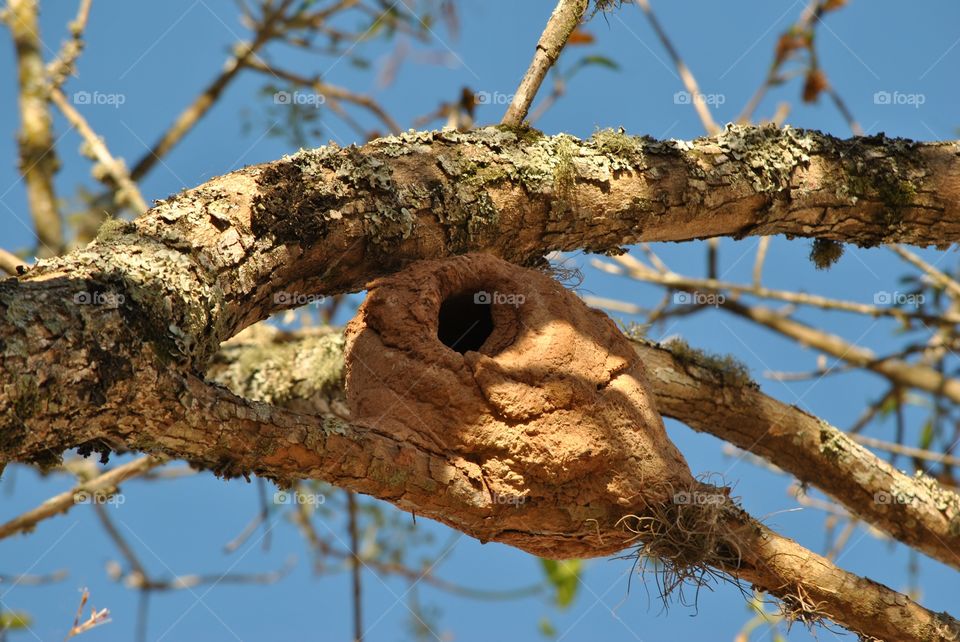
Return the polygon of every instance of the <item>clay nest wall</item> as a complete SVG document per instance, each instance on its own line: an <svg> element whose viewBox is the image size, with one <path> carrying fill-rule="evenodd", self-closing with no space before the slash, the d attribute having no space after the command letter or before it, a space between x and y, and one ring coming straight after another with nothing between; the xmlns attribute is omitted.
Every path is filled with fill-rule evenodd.
<svg viewBox="0 0 960 642"><path fill-rule="evenodd" d="M434 483L404 487L393 502L402 507L437 506L427 514L485 541L495 539L546 557L602 556L621 549L637 534L622 528L623 538L608 536L626 516L662 513L677 492L697 487L682 456L668 438L651 397L641 361L609 317L586 306L579 298L545 273L516 266L489 255L474 254L438 261L423 261L370 285L368 297L346 329L346 394L354 422L408 442L447 461L457 471L423 470Z"/></svg>

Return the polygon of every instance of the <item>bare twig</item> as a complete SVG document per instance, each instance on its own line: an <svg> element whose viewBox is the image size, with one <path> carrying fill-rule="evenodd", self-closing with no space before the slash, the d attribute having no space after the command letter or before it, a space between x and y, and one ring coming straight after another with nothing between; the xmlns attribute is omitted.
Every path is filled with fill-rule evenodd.
<svg viewBox="0 0 960 642"><path fill-rule="evenodd" d="M77 130L85 141L94 159L99 163L116 186L118 204L127 204L138 214L145 212L149 208L137 186L131 179L123 162L113 157L103 140L96 134L85 119L70 103L59 89L52 89L51 94L51 100L57 106L67 119Z"/></svg>
<svg viewBox="0 0 960 642"><path fill-rule="evenodd" d="M764 236L759 239L752 275L754 288L760 288L761 286L763 268L767 252L769 247L770 237Z"/></svg>
<svg viewBox="0 0 960 642"><path fill-rule="evenodd" d="M354 104L367 110L377 118L394 134L400 133L400 127L380 105L370 97L352 92L342 87L323 82L317 77L310 78L269 64L257 58L250 60L246 63L248 68L291 82L297 85L309 88L328 99L340 100Z"/></svg>
<svg viewBox="0 0 960 642"><path fill-rule="evenodd" d="M516 127L522 125L529 111L531 105L547 73L559 57L570 35L582 20L588 6L588 0L559 0L538 42L533 59L516 92L502 120L502 124Z"/></svg>
<svg viewBox="0 0 960 642"><path fill-rule="evenodd" d="M92 0L80 0L76 18L69 24L70 38L62 46L56 58L47 67L47 75L50 80L51 89L59 89L64 83L69 75L74 73L76 62L83 50L84 45L83 35L88 21Z"/></svg>
<svg viewBox="0 0 960 642"><path fill-rule="evenodd" d="M347 495L351 557L351 569L352 605L355 642L362 642L363 638L362 597L361 572L362 561L360 557L357 505L355 494L350 491L345 491Z"/></svg>
<svg viewBox="0 0 960 642"><path fill-rule="evenodd" d="M854 440L866 446L931 462L944 464L952 466L960 466L960 457L890 442L877 439L858 434L851 434L850 437Z"/></svg>
<svg viewBox="0 0 960 642"><path fill-rule="evenodd" d="M5 523L0 526L0 539L31 529L41 521L67 511L75 505L78 497L85 498L116 489L119 484L126 480L139 475L164 463L163 459L151 456L145 456L112 469L95 478L77 485L73 489L50 498L37 507Z"/></svg>
<svg viewBox="0 0 960 642"><path fill-rule="evenodd" d="M58 582L64 580L68 575L68 570L61 569L48 574L39 575L23 574L12 576L0 574L0 584L10 583L14 586L39 586Z"/></svg>
<svg viewBox="0 0 960 642"><path fill-rule="evenodd" d="M637 0L638 3L674 64L686 90L690 95L691 101L704 128L710 136L719 133L720 129L713 118L704 96L701 92L695 78L680 56L678 51L669 38L653 12L649 0Z"/></svg>
<svg viewBox="0 0 960 642"><path fill-rule="evenodd" d="M803 344L818 349L839 359L874 372L901 386L910 387L936 394L941 394L956 403L960 403L960 380L946 376L935 369L924 365L911 363L895 358L879 358L870 350L852 344L839 337L782 316L771 310L760 306L749 307L733 301L726 301L721 308L766 327Z"/></svg>
<svg viewBox="0 0 960 642"><path fill-rule="evenodd" d="M67 635L65 639L69 639L86 632L96 627L111 622L109 610L105 608L98 611L95 608L91 607L90 615L87 620L81 622L83 610L89 598L89 589L83 588L81 599L73 625Z"/></svg>
<svg viewBox="0 0 960 642"><path fill-rule="evenodd" d="M11 30L16 49L19 81L19 104L22 126L19 138L20 171L26 186L27 198L39 244L37 253L41 258L60 254L64 249L63 228L54 187L54 176L59 166L55 151L51 116L48 103L48 85L41 50L36 0L9 0L6 20Z"/></svg>
<svg viewBox="0 0 960 642"><path fill-rule="evenodd" d="M960 316L952 315L929 315L905 311L896 307L885 307L849 301L839 300L806 293L772 289L711 279L697 279L670 272L666 273L654 271L638 262L634 263L625 255L613 258L624 268L616 267L607 262L596 259L592 260L593 267L612 274L622 274L626 272L630 277L647 282L683 289L696 289L716 292L725 291L751 295L757 297L816 307L823 309L850 312L875 317L887 316L905 322L911 319L918 319L927 323L952 324L960 323Z"/></svg>
<svg viewBox="0 0 960 642"><path fill-rule="evenodd" d="M29 264L12 253L4 249L0 248L0 269L10 275L18 275L17 267L21 266L28 266Z"/></svg>
<svg viewBox="0 0 960 642"><path fill-rule="evenodd" d="M960 283L928 263L914 253L900 245L894 244L886 246L890 249L904 260L919 269L926 274L938 285L946 289L953 298L960 298Z"/></svg>
<svg viewBox="0 0 960 642"><path fill-rule="evenodd" d="M131 179L135 181L139 180L191 130L216 102L226 88L249 61L254 59L258 50L275 36L274 26L281 18L291 4L293 0L283 0L276 9L267 11L257 29L254 37L251 41L238 44L235 48L236 53L229 58L222 71L180 115L148 152L135 165L130 173Z"/></svg>

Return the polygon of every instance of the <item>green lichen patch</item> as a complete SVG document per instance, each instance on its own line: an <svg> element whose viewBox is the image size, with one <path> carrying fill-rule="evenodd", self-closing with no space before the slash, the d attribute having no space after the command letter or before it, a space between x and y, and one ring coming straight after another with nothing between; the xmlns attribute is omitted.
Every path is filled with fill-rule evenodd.
<svg viewBox="0 0 960 642"><path fill-rule="evenodd" d="M326 236L330 223L350 214L360 216L371 248L384 252L412 234L416 218L414 209L401 199L402 192L394 182L391 157L381 158L378 154L352 146L342 149L330 147L301 151L266 168L258 179L261 190L253 202L253 231L259 235L271 235L281 243L297 243L305 247L312 246ZM381 140L380 147L392 144Z"/></svg>
<svg viewBox="0 0 960 642"><path fill-rule="evenodd" d="M341 195L325 189L321 174L327 159L322 153L301 152L296 155L282 159L266 168L257 180L262 189L253 201L252 228L256 235L271 235L280 243L297 243L305 247L310 247L323 238L327 230L327 221L342 203Z"/></svg>
<svg viewBox="0 0 960 642"><path fill-rule="evenodd" d="M103 221L97 232L96 240L101 243L105 242L109 242L127 235L136 233L136 227L134 223L117 218L109 217Z"/></svg>
<svg viewBox="0 0 960 642"><path fill-rule="evenodd" d="M531 144L545 138L543 132L532 127L526 124L516 126L505 124L501 124L493 127L492 129L499 132L512 135L515 141L526 144Z"/></svg>
<svg viewBox="0 0 960 642"><path fill-rule="evenodd" d="M691 346L684 339L675 338L662 346L671 352L675 359L682 364L689 364L700 368L712 374L716 380L726 386L737 388L751 388L755 389L759 387L751 378L747 366L731 355L715 355Z"/></svg>
<svg viewBox="0 0 960 642"><path fill-rule="evenodd" d="M799 167L806 166L815 147L815 139L806 132L788 127L780 128L772 125L756 127L728 124L724 130L714 138L700 139L696 142L708 145L712 143L719 147L722 153L718 159L718 164L731 166L744 178L749 181L757 192L776 193L789 189L793 172ZM728 165L728 158L736 162Z"/></svg>
<svg viewBox="0 0 960 642"><path fill-rule="evenodd" d="M238 394L252 400L278 405L283 405L295 400L329 399L343 397L343 355L344 341L341 334L327 334L288 343L279 340L259 346L247 345L238 351L238 358L227 367L216 371L212 379ZM224 347L224 354L229 355L234 347Z"/></svg>
<svg viewBox="0 0 960 642"><path fill-rule="evenodd" d="M600 152L608 156L612 162L614 170L627 169L642 167L645 163L645 150L651 139L627 135L623 130L602 129L595 131L587 143Z"/></svg>
<svg viewBox="0 0 960 642"><path fill-rule="evenodd" d="M842 141L832 141L824 152L840 159L843 170L842 180L836 181L837 196L848 201L851 206L871 204L865 211L872 212L880 232L874 239L861 239L857 242L865 247L883 243L891 236L900 231L904 210L915 203L928 171L917 152L917 143L901 138L889 138L881 133L874 136L859 137Z"/></svg>
<svg viewBox="0 0 960 642"><path fill-rule="evenodd" d="M553 177L554 187L557 195L563 200L573 191L577 176L577 171L574 165L574 157L577 152L577 148L572 137L557 136L554 152Z"/></svg>

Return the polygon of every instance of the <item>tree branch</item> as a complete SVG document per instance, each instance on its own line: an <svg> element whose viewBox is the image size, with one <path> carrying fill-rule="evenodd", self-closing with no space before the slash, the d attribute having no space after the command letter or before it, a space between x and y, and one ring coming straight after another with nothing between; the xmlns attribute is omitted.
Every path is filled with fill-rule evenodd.
<svg viewBox="0 0 960 642"><path fill-rule="evenodd" d="M53 256L63 251L63 231L54 186L54 176L59 166L54 146L52 119L47 101L49 86L41 52L39 32L37 0L10 0L6 17L16 47L19 79L19 100L22 128L19 138L20 160L20 171L26 186L27 196L39 245L36 252L41 256Z"/></svg>
<svg viewBox="0 0 960 642"><path fill-rule="evenodd" d="M534 57L515 94L502 120L502 124L516 127L522 124L537 93L547 73L559 57L568 39L583 18L589 3L589 0L559 0L537 44Z"/></svg>
<svg viewBox="0 0 960 642"><path fill-rule="evenodd" d="M200 379L223 340L275 311L303 303L304 296L352 291L415 260L482 250L518 263L535 263L550 249L610 250L624 243L709 236L782 233L821 236L866 243L890 241L950 243L960 229L956 194L960 169L956 143L918 144L879 137L841 141L813 132L732 127L714 139L667 143L603 132L586 142L567 136L545 137L529 130L494 128L467 133L420 133L382 139L359 148L324 148L234 172L165 200L133 223L110 222L92 245L64 257L41 261L24 275L0 281L0 460L51 462L67 448L104 451L122 448L180 458L227 476L255 473L286 483L306 477L327 480L439 520L482 541L493 540L552 555L602 555L622 549L632 538L611 519L630 509L630 499L608 493L589 503L589 521L568 500L549 496L525 508L522 520L485 495L478 464L369 423L351 426L332 399L321 417L245 399ZM783 561L802 551L730 513L729 521L706 561L800 605L804 614L820 613L882 638L902 624L904 639L933 639L950 620L926 612L897 593L821 564L806 552L800 566ZM875 464L866 451L819 426L804 433L808 461L827 460L844 471ZM920 480L908 492L945 508L872 507L882 525L915 511L929 531L956 517L956 503ZM307 374L286 381L292 391L336 389L335 338L325 338L323 368L297 354L291 359ZM793 444L776 429L788 414L773 414L753 427ZM874 606L855 612L860 595L891 606L878 615ZM855 510L869 514L860 486L850 499ZM887 471L877 481L900 493L895 473ZM753 548L734 560L738 540ZM804 574L824 582L807 587ZM939 548L924 539L923 550Z"/></svg>

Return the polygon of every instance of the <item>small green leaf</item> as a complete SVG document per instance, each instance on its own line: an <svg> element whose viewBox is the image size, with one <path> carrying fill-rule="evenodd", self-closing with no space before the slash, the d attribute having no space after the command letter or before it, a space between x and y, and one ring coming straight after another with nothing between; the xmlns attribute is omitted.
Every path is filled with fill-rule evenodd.
<svg viewBox="0 0 960 642"><path fill-rule="evenodd" d="M28 629L33 620L25 612L12 611L0 612L0 630L21 630Z"/></svg>
<svg viewBox="0 0 960 642"><path fill-rule="evenodd" d="M927 420L923 426L919 446L920 449L929 450L934 438L934 428L932 420Z"/></svg>
<svg viewBox="0 0 960 642"><path fill-rule="evenodd" d="M555 638L557 634L557 630L549 619L545 615L539 619L538 628L541 634L549 638Z"/></svg>
<svg viewBox="0 0 960 642"><path fill-rule="evenodd" d="M598 65L606 67L613 70L619 70L620 66L614 61L606 56L596 55L592 55L583 57L579 63L581 66L594 65Z"/></svg>
<svg viewBox="0 0 960 642"><path fill-rule="evenodd" d="M582 560L568 560L560 561L540 559L548 580L555 590L554 601L557 607L562 609L566 608L572 603L578 588L582 566Z"/></svg>
<svg viewBox="0 0 960 642"><path fill-rule="evenodd" d="M595 65L604 67L618 72L620 68L616 62L606 56L596 55L589 55L582 58L572 65L562 77L569 80L580 70L590 65Z"/></svg>

